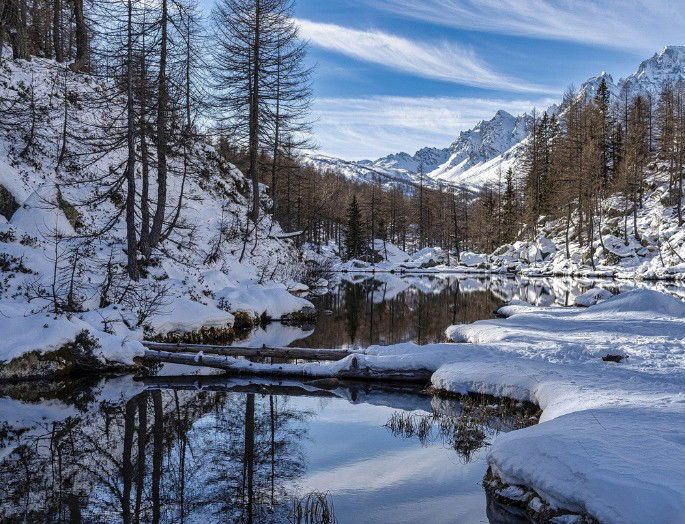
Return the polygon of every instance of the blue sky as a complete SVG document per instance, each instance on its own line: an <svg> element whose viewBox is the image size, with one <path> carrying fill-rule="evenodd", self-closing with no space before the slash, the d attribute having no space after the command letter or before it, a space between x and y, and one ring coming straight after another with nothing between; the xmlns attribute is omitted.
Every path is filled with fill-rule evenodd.
<svg viewBox="0 0 685 524"><path fill-rule="evenodd" d="M447 146L460 132L490 117L500 108L516 114L557 101L569 84L577 85L606 69L615 79L633 72L641 61L668 44L685 44L682 31L685 15L679 1L668 0L296 0L295 15L301 26L301 35L310 41L309 60L316 65L314 80L315 136L321 153L352 159L374 158L398 151L413 152L422 146Z"/></svg>

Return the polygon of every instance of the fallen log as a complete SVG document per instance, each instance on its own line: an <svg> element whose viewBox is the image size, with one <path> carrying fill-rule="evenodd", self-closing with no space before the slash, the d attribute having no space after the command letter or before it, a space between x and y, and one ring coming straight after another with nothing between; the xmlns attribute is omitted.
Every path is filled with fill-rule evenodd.
<svg viewBox="0 0 685 524"><path fill-rule="evenodd" d="M304 366L293 364L265 364L225 357L211 355L182 353L146 349L143 357L139 357L144 361L160 363L170 363L220 369L230 374L297 378L301 379L322 378L333 378L370 381L375 381L427 383L432 373L428 370L423 369L415 370L379 370L368 367L360 367L357 357L353 356L347 367L343 368L320 364L311 364Z"/></svg>
<svg viewBox="0 0 685 524"><path fill-rule="evenodd" d="M304 384L300 385L262 384L258 383L252 384L228 384L225 376L183 376L159 377L154 376L150 377L141 377L141 382L149 389L162 389L215 391L241 393L254 393L264 395L304 396L343 398L332 391L320 388L311 387L307 389Z"/></svg>
<svg viewBox="0 0 685 524"><path fill-rule="evenodd" d="M361 353L344 350L283 347L269 347L263 346L259 348L194 344L178 343L160 343L144 341L143 345L151 350L175 353L200 352L207 354L236 357L267 358L273 358L311 360L324 360L337 361L352 355Z"/></svg>

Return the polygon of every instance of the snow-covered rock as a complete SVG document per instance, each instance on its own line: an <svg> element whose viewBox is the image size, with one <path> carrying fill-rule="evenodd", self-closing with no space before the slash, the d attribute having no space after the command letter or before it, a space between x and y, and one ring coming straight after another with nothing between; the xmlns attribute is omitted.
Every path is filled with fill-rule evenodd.
<svg viewBox="0 0 685 524"><path fill-rule="evenodd" d="M251 284L235 287L227 287L216 292L216 299L225 307L232 311L242 311L247 312L256 317L265 316L272 319L279 319L292 317L298 314L309 315L315 310L313 304L306 299L292 295L284 286L279 285L267 286Z"/></svg>
<svg viewBox="0 0 685 524"><path fill-rule="evenodd" d="M601 301L606 300L612 297L614 295L609 291L602 288L593 288L575 298L574 305L581 307L588 307L596 304Z"/></svg>

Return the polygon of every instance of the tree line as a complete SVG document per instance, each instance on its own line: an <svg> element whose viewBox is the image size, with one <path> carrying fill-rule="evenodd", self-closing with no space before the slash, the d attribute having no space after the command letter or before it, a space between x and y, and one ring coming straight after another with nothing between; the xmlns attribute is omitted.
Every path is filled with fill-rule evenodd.
<svg viewBox="0 0 685 524"><path fill-rule="evenodd" d="M374 257L368 246L372 238L388 240L411 252L427 246L443 247L458 258L464 249L490 253L502 245L516 241L535 239L544 223L556 220L565 240L565 250L569 257L572 243L589 250L589 263L594 264L594 249L604 243L606 218L622 216L620 234L627 246L631 240L643 241L637 218L650 184L649 174L657 169L668 177L668 195L663 204L674 207L680 226L684 221L682 205L685 162L685 86L681 83L664 86L658 96L631 92L627 86L617 93L611 93L604 79L599 79L595 89L579 92L569 88L556 112L532 113L530 135L522 145L519 160L500 170L496 177L475 193L453 187L429 188L423 183L424 175L420 172L416 186L389 189L378 184L355 184L331 173L306 176L322 179L314 185L330 186L331 204L309 209L312 231L324 230L323 236L311 233L307 239L314 242L336 240L344 247L342 254L349 258ZM349 233L346 240L335 234L338 228ZM347 206L334 205L343 197ZM325 194L316 196L325 202Z"/></svg>
<svg viewBox="0 0 685 524"><path fill-rule="evenodd" d="M71 65L64 73L64 129L55 162L58 172L95 164L99 159L115 154L124 160L106 173L75 175L76 182L98 186L88 205L117 199L117 214L104 228L112 228L121 218L126 225L127 274L137 281L174 232L183 231L184 187L188 178L200 176L194 158L201 143L211 142L222 157L236 164L251 178L249 220L240 234L257 242L260 209L267 206L286 231L302 232L298 240L320 246L332 240L351 258L373 257L368 247L371 239L388 240L409 251L437 245L457 256L466 249L489 252L508 242L536 237L544 220L556 219L564 222L567 253L573 240L583 248L601 242L610 196L622 201L623 240L640 239L637 217L647 189L647 169L657 161L669 175L669 198L683 224L682 173L685 162L685 99L683 85L666 86L657 98L625 89L613 95L602 78L591 94L568 90L558 111L533 115L531 132L520 162L498 172L498 177L476 193L461 187L427 185L421 172L412 186L357 183L333 172L315 169L299 155L308 142L311 71L305 61L306 45L298 36L291 0L217 0L207 21L195 0L0 0L0 44L9 43L13 60L47 57ZM82 71L103 79L108 90L84 102L95 108L124 107L99 123L101 132L93 137L80 137L70 120L67 84L77 82ZM4 108L4 125L20 124L28 130L25 151L28 156L41 129L36 111L26 112ZM181 188L171 201L170 184ZM30 102L33 92L30 87L24 95Z"/></svg>

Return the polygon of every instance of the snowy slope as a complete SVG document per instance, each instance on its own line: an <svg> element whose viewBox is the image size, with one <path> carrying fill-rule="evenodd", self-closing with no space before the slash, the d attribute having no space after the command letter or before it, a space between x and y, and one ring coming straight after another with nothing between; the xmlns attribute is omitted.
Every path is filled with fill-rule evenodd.
<svg viewBox="0 0 685 524"><path fill-rule="evenodd" d="M421 163L428 177L440 182L476 189L489 182L496 183L500 174L506 173L508 167L514 167L522 154L522 145L530 129L530 115L513 116L500 109L491 120L479 122L473 129L462 132L455 142L446 148L425 147L412 155L405 152L397 153L378 159L353 162L327 157L325 163L331 168L339 169L344 175L359 181L368 181L370 172L379 172L387 179L415 180ZM590 78L579 87L579 97L590 98L594 96L601 81L604 80L611 94L617 97L625 87L631 96L639 94L652 96L655 100L663 87L669 83L685 82L685 46L668 46L640 64L636 72L616 82L605 72ZM559 109L555 106L543 109L554 112Z"/></svg>
<svg viewBox="0 0 685 524"><path fill-rule="evenodd" d="M353 181L360 183L377 183L387 188L400 187L410 194L418 184L418 180L414 171L407 168L419 164L414 158L405 153L397 155L390 155L396 158L391 159L387 156L385 161L377 163L369 161L350 161L315 153L308 153L300 158L303 162L323 171L331 171L340 174ZM437 181L426 177L423 182L428 186L437 187L444 185Z"/></svg>
<svg viewBox="0 0 685 524"><path fill-rule="evenodd" d="M114 150L102 157L90 153L87 140L106 132L96 123L106 121L108 115L124 113L116 100L106 107L90 104L104 92L104 85L95 78L69 73L65 67L41 58L30 61L4 61L0 68L0 100L20 109L14 116L16 125L0 125L0 186L11 206L0 205L0 335L8 343L0 347L0 363L30 351L53 351L85 329L102 345L98 357L127 363L141 348L135 341L143 336L209 328L230 329L237 310L279 318L312 306L308 301L290 295L286 289L299 270L299 254L291 241L279 238L283 231L266 212L271 202L262 198L265 213L258 230L259 242L243 243L250 197L246 177L219 156L212 146L198 139L192 146L178 227L156 252L140 283L132 285L126 275L126 232L122 213L124 191L90 202L103 188L91 180L120 172L125 149ZM175 211L182 185L183 162L179 152L171 152L167 220ZM63 75L67 74L68 153L62 166L57 165L64 119ZM54 314L53 284L64 301L72 271L74 303L67 314ZM234 291L251 286L262 294L259 307L243 308ZM36 120L34 143L28 148L26 119ZM30 100L36 100L36 112L31 111ZM93 241L82 241L98 231ZM154 182L149 193L157 194Z"/></svg>

